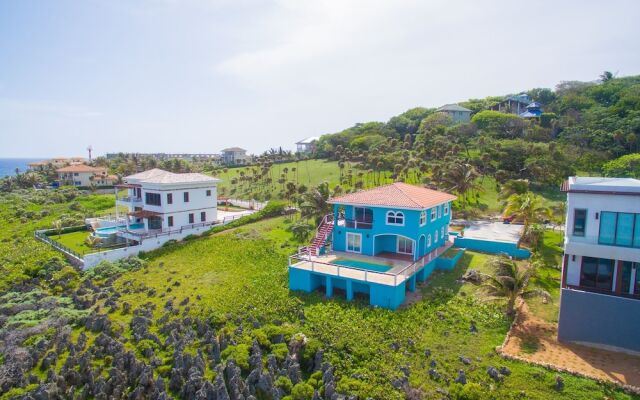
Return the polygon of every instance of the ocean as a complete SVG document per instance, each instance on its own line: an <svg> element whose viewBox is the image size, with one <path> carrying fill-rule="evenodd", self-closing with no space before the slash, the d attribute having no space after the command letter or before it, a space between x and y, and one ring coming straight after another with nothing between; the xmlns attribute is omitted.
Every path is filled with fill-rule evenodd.
<svg viewBox="0 0 640 400"><path fill-rule="evenodd" d="M0 178L7 176L11 176L15 175L16 168L18 168L20 172L25 172L28 168L29 163L41 160L42 159L30 158L0 158Z"/></svg>

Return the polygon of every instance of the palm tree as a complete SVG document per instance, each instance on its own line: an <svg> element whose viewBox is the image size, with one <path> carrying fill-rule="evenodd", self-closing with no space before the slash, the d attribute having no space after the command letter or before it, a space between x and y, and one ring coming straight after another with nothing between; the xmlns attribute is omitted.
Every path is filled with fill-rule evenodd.
<svg viewBox="0 0 640 400"><path fill-rule="evenodd" d="M534 297L544 297L548 302L551 298L549 293L541 289L529 289L528 286L531 278L535 273L535 267L531 265L525 268L519 268L515 262L504 256L491 258L488 262L489 266L494 270L494 275L482 274L483 282L482 286L486 289L492 300L504 298L508 299L506 313L511 316L515 313L515 305L518 298L524 299Z"/></svg>
<svg viewBox="0 0 640 400"><path fill-rule="evenodd" d="M517 179L513 180L510 180L504 183L500 188L500 192L498 196L506 205L507 199L513 195L526 193L529 189L529 181L525 179Z"/></svg>
<svg viewBox="0 0 640 400"><path fill-rule="evenodd" d="M470 191L476 190L477 191L482 190L482 187L475 182L477 177L479 176L476 170L471 164L464 162L456 162L449 164L448 168L444 171L442 171L442 178L443 184L447 186L448 190L457 192L461 197L462 203L466 204L466 194Z"/></svg>
<svg viewBox="0 0 640 400"><path fill-rule="evenodd" d="M301 213L304 218L313 218L318 224L325 215L332 212L332 206L326 202L330 199L330 192L328 182L323 182L316 187L310 190L303 196L304 200L301 205Z"/></svg>
<svg viewBox="0 0 640 400"><path fill-rule="evenodd" d="M545 220L550 217L551 213L548 207L544 205L542 197L530 192L526 192L522 194L514 194L507 199L507 204L504 213L505 216L512 216L516 219L522 221L524 225L524 229L523 236L526 240L529 236L530 227L534 224L541 223Z"/></svg>

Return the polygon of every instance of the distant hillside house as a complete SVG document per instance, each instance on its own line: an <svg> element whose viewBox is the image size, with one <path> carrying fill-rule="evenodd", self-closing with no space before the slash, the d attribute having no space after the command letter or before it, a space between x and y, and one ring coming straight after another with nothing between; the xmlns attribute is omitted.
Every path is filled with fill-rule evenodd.
<svg viewBox="0 0 640 400"><path fill-rule="evenodd" d="M250 157L246 154L246 150L238 147L227 148L222 150L222 159L224 164L229 165L243 165L249 163Z"/></svg>
<svg viewBox="0 0 640 400"><path fill-rule="evenodd" d="M78 187L88 187L92 185L101 186L113 186L118 180L117 176L109 175L106 168L94 167L83 164L74 164L56 170L61 185L70 185Z"/></svg>
<svg viewBox="0 0 640 400"><path fill-rule="evenodd" d="M467 123L470 121L472 110L468 109L457 104L448 104L441 107L436 110L438 112L443 112L449 115L452 119L454 123Z"/></svg>
<svg viewBox="0 0 640 400"><path fill-rule="evenodd" d="M315 150L317 141L319 140L319 137L309 137L302 140L298 142L296 142L297 150L298 153L313 153Z"/></svg>
<svg viewBox="0 0 640 400"><path fill-rule="evenodd" d="M30 163L28 165L30 169L35 170L41 170L50 165L54 168L61 168L68 165L85 164L87 161L87 159L80 157L71 157L67 158L56 158L48 159Z"/></svg>
<svg viewBox="0 0 640 400"><path fill-rule="evenodd" d="M527 94L521 93L522 94L507 97L502 101L490 108L493 109L492 110L519 115L525 112L527 107L532 101Z"/></svg>
<svg viewBox="0 0 640 400"><path fill-rule="evenodd" d="M528 105L527 105L526 109L523 113L519 114L520 117L525 118L539 118L543 111L541 109L540 104L536 102L533 102Z"/></svg>

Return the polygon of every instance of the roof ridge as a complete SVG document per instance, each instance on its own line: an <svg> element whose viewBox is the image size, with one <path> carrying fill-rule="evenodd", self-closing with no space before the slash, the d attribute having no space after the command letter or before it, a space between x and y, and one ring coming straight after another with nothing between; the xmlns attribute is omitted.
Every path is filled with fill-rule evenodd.
<svg viewBox="0 0 640 400"><path fill-rule="evenodd" d="M417 206L420 207L420 204L414 200L411 196L406 193L403 189L404 186L410 186L404 182L394 182L392 185L398 189L402 194L404 196L412 203ZM403 185L398 185L398 184L402 184Z"/></svg>

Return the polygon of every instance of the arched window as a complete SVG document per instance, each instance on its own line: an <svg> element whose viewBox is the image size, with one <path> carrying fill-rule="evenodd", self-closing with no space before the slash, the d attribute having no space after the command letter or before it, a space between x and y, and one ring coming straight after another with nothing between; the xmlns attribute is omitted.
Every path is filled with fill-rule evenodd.
<svg viewBox="0 0 640 400"><path fill-rule="evenodd" d="M436 243L438 242L438 232L436 229L434 237L435 244Z"/></svg>
<svg viewBox="0 0 640 400"><path fill-rule="evenodd" d="M445 235L445 229L443 226L441 229L441 237L444 237Z"/></svg>
<svg viewBox="0 0 640 400"><path fill-rule="evenodd" d="M427 242L427 247L430 247L432 242L432 238L431 235L428 235Z"/></svg>
<svg viewBox="0 0 640 400"><path fill-rule="evenodd" d="M404 214L401 212L388 211L386 215L387 219L387 225L404 225Z"/></svg>

